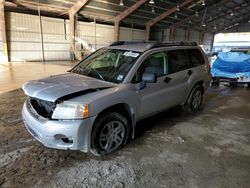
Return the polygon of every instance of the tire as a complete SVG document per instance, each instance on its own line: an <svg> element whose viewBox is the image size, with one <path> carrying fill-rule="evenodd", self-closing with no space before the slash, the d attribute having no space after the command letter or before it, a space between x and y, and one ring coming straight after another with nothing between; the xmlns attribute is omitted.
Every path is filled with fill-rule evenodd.
<svg viewBox="0 0 250 188"><path fill-rule="evenodd" d="M216 86L220 85L219 84L219 82L217 78L213 77L212 80L211 85Z"/></svg>
<svg viewBox="0 0 250 188"><path fill-rule="evenodd" d="M250 88L250 83L247 83L247 87Z"/></svg>
<svg viewBox="0 0 250 188"><path fill-rule="evenodd" d="M196 85L192 90L186 102L183 106L184 111L191 113L197 112L200 108L200 107L202 104L203 99L203 95L204 91L201 85Z"/></svg>
<svg viewBox="0 0 250 188"><path fill-rule="evenodd" d="M220 83L216 81L212 81L211 85L212 83L212 86L218 86L219 84Z"/></svg>
<svg viewBox="0 0 250 188"><path fill-rule="evenodd" d="M117 112L107 112L99 117L94 125L91 137L91 153L97 156L105 155L113 152L116 150L120 149L123 145L125 145L128 139L129 131L128 119L121 114Z"/></svg>

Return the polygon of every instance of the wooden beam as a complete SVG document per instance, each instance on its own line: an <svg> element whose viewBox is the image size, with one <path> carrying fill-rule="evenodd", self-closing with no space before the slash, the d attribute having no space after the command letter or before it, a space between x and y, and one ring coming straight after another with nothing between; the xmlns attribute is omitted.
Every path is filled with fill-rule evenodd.
<svg viewBox="0 0 250 188"><path fill-rule="evenodd" d="M146 25L150 27L154 25L160 21L164 19L168 16L177 11L177 6L174 7L168 10L162 14L149 21ZM181 8L192 2L194 0L186 0L180 4L179 7Z"/></svg>
<svg viewBox="0 0 250 188"><path fill-rule="evenodd" d="M138 1L130 7L115 17L115 21L119 21L119 22L121 21L132 13L145 3L149 0L140 0Z"/></svg>
<svg viewBox="0 0 250 188"><path fill-rule="evenodd" d="M7 7L14 8L21 7L32 10L36 10L37 11L39 6L41 11L45 12L49 12L57 14L60 14L66 11L67 10L68 12L68 9L64 7L61 7L48 4L34 2L22 0L10 0L7 2L5 2L5 6Z"/></svg>
<svg viewBox="0 0 250 188"><path fill-rule="evenodd" d="M141 6L149 0L140 0L138 1L130 7L124 11L122 12L114 18L114 39L115 41L119 41L119 39L120 27L119 29L120 21L121 21L131 14Z"/></svg>
<svg viewBox="0 0 250 188"><path fill-rule="evenodd" d="M4 6L5 0L0 0L0 34L1 38L0 38L2 42L2 50L3 56L0 60L5 63L7 63L9 59L8 52L7 40L6 31L5 14L4 10Z"/></svg>
<svg viewBox="0 0 250 188"><path fill-rule="evenodd" d="M69 11L71 15L72 14L75 15L76 13L80 11L80 9L81 9L90 1L88 0L79 0L78 2L71 7Z"/></svg>
<svg viewBox="0 0 250 188"><path fill-rule="evenodd" d="M90 1L88 0L79 0L77 3L72 6L69 10L70 27L70 57L71 60L75 60L75 17L76 13L77 13Z"/></svg>

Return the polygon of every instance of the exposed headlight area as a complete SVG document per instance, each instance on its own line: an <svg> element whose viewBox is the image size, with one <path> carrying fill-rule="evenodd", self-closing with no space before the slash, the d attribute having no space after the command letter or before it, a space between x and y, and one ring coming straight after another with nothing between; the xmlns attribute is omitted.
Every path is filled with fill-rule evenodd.
<svg viewBox="0 0 250 188"><path fill-rule="evenodd" d="M56 103L34 98L29 97L27 100L26 105L29 111L36 119L43 120L49 119L58 120L72 120L88 118L89 116L89 106L78 102L63 101L63 102L56 104Z"/></svg>
<svg viewBox="0 0 250 188"><path fill-rule="evenodd" d="M64 102L57 104L52 116L52 119L64 120L68 120L81 119L88 118L89 116L89 106L87 105L82 104L75 102L64 101Z"/></svg>

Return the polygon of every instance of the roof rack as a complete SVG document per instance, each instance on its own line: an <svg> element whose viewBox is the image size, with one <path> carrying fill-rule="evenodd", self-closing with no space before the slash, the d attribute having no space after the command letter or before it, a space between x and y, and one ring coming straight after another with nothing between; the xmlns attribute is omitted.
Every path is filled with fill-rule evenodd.
<svg viewBox="0 0 250 188"><path fill-rule="evenodd" d="M150 49L155 48L161 47L176 46L198 46L196 42L186 42L180 41L178 42L175 41L171 42L161 43L157 43L153 45L152 45Z"/></svg>
<svg viewBox="0 0 250 188"><path fill-rule="evenodd" d="M155 44L158 42L154 41L149 41L139 40L137 41L119 41L111 43L109 46L126 45L135 44Z"/></svg>

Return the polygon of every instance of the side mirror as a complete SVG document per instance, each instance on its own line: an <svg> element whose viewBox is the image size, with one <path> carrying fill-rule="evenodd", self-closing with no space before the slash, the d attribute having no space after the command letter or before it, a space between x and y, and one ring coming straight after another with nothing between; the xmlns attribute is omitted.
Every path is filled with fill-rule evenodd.
<svg viewBox="0 0 250 188"><path fill-rule="evenodd" d="M144 73L142 77L142 81L146 83L156 83L157 81L157 77L155 73Z"/></svg>

